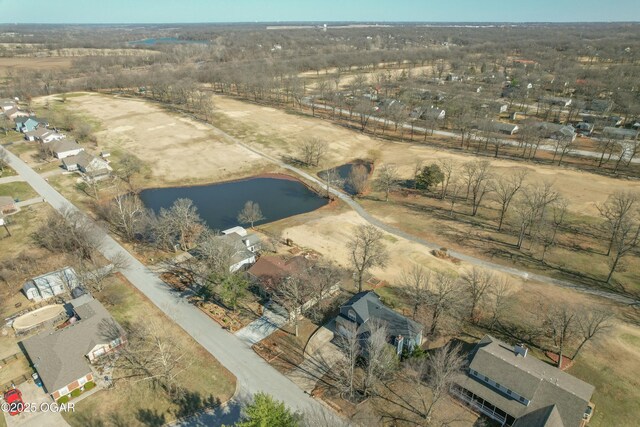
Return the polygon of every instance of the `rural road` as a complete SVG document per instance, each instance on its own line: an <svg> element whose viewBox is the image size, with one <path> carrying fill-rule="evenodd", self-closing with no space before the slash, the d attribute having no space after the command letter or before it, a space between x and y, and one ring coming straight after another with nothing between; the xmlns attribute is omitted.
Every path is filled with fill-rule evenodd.
<svg viewBox="0 0 640 427"><path fill-rule="evenodd" d="M487 261L455 251L449 251L450 255L470 264L523 278L565 288L572 289L583 293L606 298L610 300L629 305L640 304L638 300L608 291L595 289L563 280L550 277ZM347 204L369 223L391 234L421 245L431 250L440 248L444 245L435 242L431 242L408 233L381 221L370 214L350 196L334 188L330 188L331 193ZM214 132L275 164L280 167L288 170L322 187L326 186L320 179L296 167L286 163L250 146L216 127L208 124Z"/></svg>
<svg viewBox="0 0 640 427"><path fill-rule="evenodd" d="M235 397L219 411L203 414L177 424L188 426L232 424L240 415L240 404L243 400L260 391L270 394L295 410L319 412L328 417L334 416L318 402L306 394L287 378L272 367L256 354L249 346L232 334L224 330L201 311L174 292L155 274L133 256L96 224L96 232L103 236L101 248L102 254L111 261L117 256L124 256L128 262L128 266L120 270L125 277L171 319L181 327L211 354L237 378L237 387ZM21 176L54 208L61 213L67 210L79 211L76 207L53 188L24 162L4 148L0 148L7 153L9 165Z"/></svg>
<svg viewBox="0 0 640 427"><path fill-rule="evenodd" d="M594 158L598 159L601 155L600 153L584 150L578 150L572 149L567 154L577 155L583 157ZM437 130L433 130L433 135L443 136L451 138L460 138L460 134L454 132ZM544 151L553 152L557 149L554 145L546 144L542 144L536 149ZM520 147L520 142L509 139L500 139L500 142L505 145ZM384 123L393 125L395 122L390 120L372 116L368 119L380 123ZM314 103L315 108L333 111L333 107L325 105ZM310 108L313 102L308 96L307 98L303 98L302 103ZM349 111L344 109L336 108L336 112L339 112L341 116L349 115ZM422 127L414 126L413 131L417 131L420 133L424 133L428 130ZM412 126L406 123L401 126L407 130L412 130ZM630 162L635 163L640 163L640 158L635 158ZM614 155L610 158L617 160L618 156ZM351 113L356 115L358 113Z"/></svg>

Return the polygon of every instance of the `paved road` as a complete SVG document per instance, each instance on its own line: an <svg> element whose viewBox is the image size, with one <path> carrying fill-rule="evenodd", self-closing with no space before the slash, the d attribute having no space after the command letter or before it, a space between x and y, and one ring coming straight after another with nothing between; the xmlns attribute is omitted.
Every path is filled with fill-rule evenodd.
<svg viewBox="0 0 640 427"><path fill-rule="evenodd" d="M570 152L571 155L592 158L600 158L601 154L593 151L571 149ZM428 130L431 134L453 138L460 139L460 134L455 132L435 130ZM369 120L374 122L383 123L387 125L395 125L394 121L374 116L370 116ZM423 133L427 132L427 129L417 126L412 126L406 123L401 126L407 130L413 130L414 132ZM536 149L544 151L553 152L556 150L555 144L542 144ZM516 146L518 147L522 146L519 142L511 139L500 139L502 145ZM333 107L326 105L314 103L315 108L333 111ZM342 116L349 115L349 111L344 109L337 108L334 110ZM312 103L311 98L307 97L301 102L311 108ZM640 163L640 158L634 158L631 163ZM617 154L610 157L614 160L618 159ZM357 113L352 113L352 115L357 115ZM562 153L558 152L558 156Z"/></svg>
<svg viewBox="0 0 640 427"><path fill-rule="evenodd" d="M235 336L250 346L262 340L270 335L287 323L288 319L283 314L273 310L269 306L265 306L263 315L243 328L235 332Z"/></svg>
<svg viewBox="0 0 640 427"><path fill-rule="evenodd" d="M245 343L223 329L202 312L175 293L150 270L129 253L118 243L96 225L96 232L103 236L101 251L108 260L118 256L123 256L128 260L129 266L121 270L123 275L161 310L206 349L238 379L235 400L225 406L226 414L221 411L193 419L183 425L219 425L223 422L232 423L239 412L237 401L262 390L283 401L290 407L297 410L324 411L324 407L301 390L293 383L258 356ZM60 212L67 210L79 210L55 190L40 176L21 160L7 151L9 164L53 207Z"/></svg>
<svg viewBox="0 0 640 427"><path fill-rule="evenodd" d="M15 182L20 182L25 180L19 175L12 175L14 176L9 176L1 178L0 179L0 184L3 184Z"/></svg>
<svg viewBox="0 0 640 427"><path fill-rule="evenodd" d="M455 251L449 251L449 254L470 264L493 270L552 285L575 290L584 293L602 297L625 304L639 304L640 301L630 297L573 283L565 280L557 279L484 260ZM330 192L351 207L364 219L369 223L389 233L426 247L431 250L440 248L444 245L420 238L381 221L370 214L350 196L331 187ZM302 177L322 187L325 185L320 179L296 167L286 163L246 144L240 140L209 124L215 133L235 143L285 169L289 170Z"/></svg>

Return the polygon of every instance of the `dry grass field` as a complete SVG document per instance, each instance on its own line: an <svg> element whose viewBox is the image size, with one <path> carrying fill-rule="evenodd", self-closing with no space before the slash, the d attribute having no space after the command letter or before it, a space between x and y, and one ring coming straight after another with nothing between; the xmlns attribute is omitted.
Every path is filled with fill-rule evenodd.
<svg viewBox="0 0 640 427"><path fill-rule="evenodd" d="M114 156L114 166L117 166L117 158L131 152L150 166L150 185L184 185L208 182L248 175L263 167L267 164L256 155L242 148L223 141L207 126L191 119L167 112L157 105L143 101L105 96L97 94L84 94L67 99L68 108L96 119L100 124L101 131L97 132L98 144L101 149L110 150Z"/></svg>
<svg viewBox="0 0 640 427"><path fill-rule="evenodd" d="M25 70L48 69L55 69L57 70L70 68L74 58L68 57L2 57L0 60L0 77L4 76Z"/></svg>

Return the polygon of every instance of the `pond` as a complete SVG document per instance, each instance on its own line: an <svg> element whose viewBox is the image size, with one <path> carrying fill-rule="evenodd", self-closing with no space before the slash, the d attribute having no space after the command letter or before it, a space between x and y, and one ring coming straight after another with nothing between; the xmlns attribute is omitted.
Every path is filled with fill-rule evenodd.
<svg viewBox="0 0 640 427"><path fill-rule="evenodd" d="M358 159L346 164L341 165L335 168L339 176L342 183L341 187L343 191L351 195L355 195L356 193L355 189L349 184L348 179L352 169L357 165L362 165L366 167L368 173L370 174L372 170L372 163L367 161ZM326 180L326 170L318 172L318 175L321 179Z"/></svg>
<svg viewBox="0 0 640 427"><path fill-rule="evenodd" d="M257 225L275 221L292 216L312 211L326 205L328 201L314 192L301 182L292 178L274 177L258 177L241 180L200 186L163 188L143 190L139 195L146 207L157 213L163 208L169 208L179 198L191 199L198 210L199 214L211 229L222 230L238 225L237 215L247 201L251 200L258 203L265 219L254 223Z"/></svg>
<svg viewBox="0 0 640 427"><path fill-rule="evenodd" d="M208 44L208 41L196 40L192 40L180 39L173 37L166 37L162 38L151 38L140 40L133 41L129 41L128 44L133 45L145 45L168 44L190 44L194 43L199 44Z"/></svg>

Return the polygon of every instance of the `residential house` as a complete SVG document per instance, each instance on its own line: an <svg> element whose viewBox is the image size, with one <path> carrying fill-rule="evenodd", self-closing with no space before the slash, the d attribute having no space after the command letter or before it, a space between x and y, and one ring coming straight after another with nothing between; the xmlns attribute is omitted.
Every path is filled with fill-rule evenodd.
<svg viewBox="0 0 640 427"><path fill-rule="evenodd" d="M516 133L519 129L517 125L509 123L502 122L496 121L492 121L491 124L495 132L504 133L502 134L512 135Z"/></svg>
<svg viewBox="0 0 640 427"><path fill-rule="evenodd" d="M497 113L499 114L504 113L508 111L508 104L502 102L498 102L492 103L494 102L490 103L485 103L481 105L481 108L493 113Z"/></svg>
<svg viewBox="0 0 640 427"><path fill-rule="evenodd" d="M84 148L79 145L75 140L63 138L47 144L46 149L54 156L59 159L64 159L68 157L75 156L82 152L84 152Z"/></svg>
<svg viewBox="0 0 640 427"><path fill-rule="evenodd" d="M639 129L630 129L611 127L605 127L603 130L603 135L608 138L623 140L627 139L632 140L637 139L639 134Z"/></svg>
<svg viewBox="0 0 640 427"><path fill-rule="evenodd" d="M287 257L276 255L268 255L266 256L261 256L247 271L251 281L256 285L263 296L270 297L276 292L278 284L287 277L297 275L302 275L312 267L313 261L305 257L300 255L287 258Z"/></svg>
<svg viewBox="0 0 640 427"><path fill-rule="evenodd" d="M17 211L17 207L13 198L8 196L0 196L0 214L4 214L3 215L12 213L16 211Z"/></svg>
<svg viewBox="0 0 640 427"><path fill-rule="evenodd" d="M227 245L231 249L232 253L229 269L230 272L235 272L248 265L253 265L256 261L257 254L260 249L260 240L258 236L254 234L248 234L244 228L240 227L235 227L223 231L221 236L215 238Z"/></svg>
<svg viewBox="0 0 640 427"><path fill-rule="evenodd" d="M39 127L32 131L25 132L25 139L29 141L38 141L45 144L54 141L62 139L66 137L64 134L59 133L54 130L48 129L44 127Z"/></svg>
<svg viewBox="0 0 640 427"><path fill-rule="evenodd" d="M535 125L542 133L545 138L549 138L558 140L563 139L570 139L572 142L577 136L576 131L574 127L570 125L564 125L546 122L540 122Z"/></svg>
<svg viewBox="0 0 640 427"><path fill-rule="evenodd" d="M595 387L580 380L528 354L527 348L521 345L512 346L487 335L475 347L469 355L469 365L464 374L459 375L451 389L451 393L475 410L494 420L500 425L518 427L574 427L583 426L586 412Z"/></svg>
<svg viewBox="0 0 640 427"><path fill-rule="evenodd" d="M613 101L609 100L598 99L594 99L589 103L587 107L588 109L589 110L601 113L608 113L613 107Z"/></svg>
<svg viewBox="0 0 640 427"><path fill-rule="evenodd" d="M42 275L34 278L25 283L22 289L25 295L29 300L38 301L45 300L70 291L79 286L79 281L76 273L74 269L70 267L65 268Z"/></svg>
<svg viewBox="0 0 640 427"><path fill-rule="evenodd" d="M46 120L38 118L34 116L19 116L14 119L16 126L15 130L24 133L35 130L37 127L42 126L46 127L48 124Z"/></svg>
<svg viewBox="0 0 640 427"><path fill-rule="evenodd" d="M0 112L5 112L12 109L17 109L17 104L15 100L10 98L2 98L4 99L0 99Z"/></svg>
<svg viewBox="0 0 640 427"><path fill-rule="evenodd" d="M437 108L432 105L430 106L420 107L416 108L410 113L410 117L417 119L430 120L428 119L434 120L432 119L439 120L444 120L446 116L446 111L443 109Z"/></svg>
<svg viewBox="0 0 640 427"><path fill-rule="evenodd" d="M336 331L342 335L348 334L348 327L355 323L358 336L366 337L369 332L369 327L373 318L386 326L389 334L389 344L393 346L398 356L403 350L410 351L422 344L422 325L404 316L383 304L377 294L373 291L364 291L355 295L340 307L340 311L336 319Z"/></svg>
<svg viewBox="0 0 640 427"><path fill-rule="evenodd" d="M88 178L98 180L108 177L112 169L109 165L109 163L103 159L92 155L83 150L75 155L73 155L62 159L63 167L69 171L80 171Z"/></svg>
<svg viewBox="0 0 640 427"><path fill-rule="evenodd" d="M572 102L572 98L565 98L550 96L552 97L543 97L539 98L539 102L541 103L558 106L566 107L570 106Z"/></svg>
<svg viewBox="0 0 640 427"><path fill-rule="evenodd" d="M594 127L594 123L580 122L575 126L577 133L581 135L589 136L593 133Z"/></svg>
<svg viewBox="0 0 640 427"><path fill-rule="evenodd" d="M20 117L29 117L30 113L23 111L16 107L5 110L3 114L8 118L11 120L15 120Z"/></svg>
<svg viewBox="0 0 640 427"><path fill-rule="evenodd" d="M83 389L85 384L95 379L91 364L95 362L101 357L114 351L125 343L124 331L103 306L99 302L88 295L72 300L69 307L71 317L61 328L51 331L47 330L25 340L21 342L28 358L42 381L44 389L55 401L77 389Z"/></svg>

